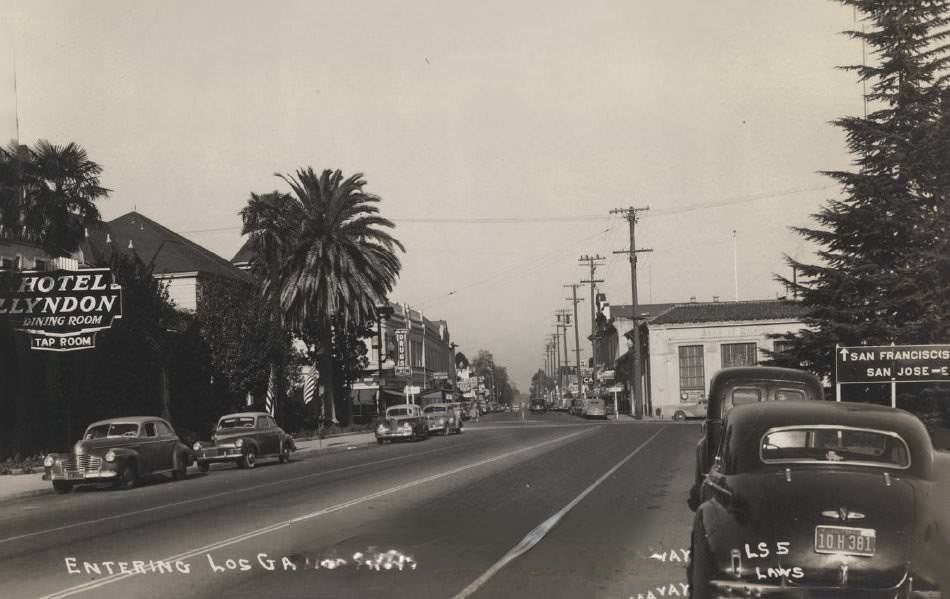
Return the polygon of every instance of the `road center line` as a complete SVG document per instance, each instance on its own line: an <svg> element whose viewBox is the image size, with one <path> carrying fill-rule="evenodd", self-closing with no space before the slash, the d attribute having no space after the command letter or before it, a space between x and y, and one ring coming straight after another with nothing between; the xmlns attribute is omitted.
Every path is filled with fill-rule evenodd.
<svg viewBox="0 0 950 599"><path fill-rule="evenodd" d="M513 548L474 581L453 597L453 599L465 599L473 594L499 571L509 563L524 554L540 542L566 514L604 481L638 453L664 430L667 426L664 426L622 459L559 511L532 530Z"/></svg>
<svg viewBox="0 0 950 599"><path fill-rule="evenodd" d="M195 503L240 492L269 487L306 479L355 469L408 458L446 450L450 447L444 447L368 462L332 469L250 486L242 488L236 491L234 489L190 499L164 504L143 509L65 525L53 528L36 531L6 538L0 539L0 545L10 542L84 526L120 519L188 504Z"/></svg>
<svg viewBox="0 0 950 599"><path fill-rule="evenodd" d="M300 522L335 512L459 473L545 446L565 441L589 431L580 431L568 435L521 448L425 477L417 479L370 494L352 499L300 516L247 532L243 534L190 550L161 560L167 562L187 559L246 540L280 530ZM42 597L41 599L59 599L94 589L135 576L136 572L129 572L109 576L61 590Z"/></svg>

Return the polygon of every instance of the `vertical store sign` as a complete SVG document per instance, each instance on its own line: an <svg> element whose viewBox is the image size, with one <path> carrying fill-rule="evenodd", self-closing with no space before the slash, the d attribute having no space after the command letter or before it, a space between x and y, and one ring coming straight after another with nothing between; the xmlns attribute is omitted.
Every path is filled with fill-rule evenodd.
<svg viewBox="0 0 950 599"><path fill-rule="evenodd" d="M111 328L115 320L122 317L122 289L115 281L114 275L109 268L43 272L38 271L0 272L0 319L4 319L14 330L28 333L30 340L30 347L35 350L54 351L71 351L95 348L95 332Z"/></svg>
<svg viewBox="0 0 950 599"><path fill-rule="evenodd" d="M396 344L397 346L397 355L395 373L398 376L408 376L411 372L409 364L408 353L408 329L405 328L395 329Z"/></svg>

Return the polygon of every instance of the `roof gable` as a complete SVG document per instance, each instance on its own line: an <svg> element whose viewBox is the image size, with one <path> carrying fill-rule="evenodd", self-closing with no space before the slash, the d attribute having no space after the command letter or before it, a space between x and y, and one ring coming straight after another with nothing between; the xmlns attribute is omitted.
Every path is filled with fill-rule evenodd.
<svg viewBox="0 0 950 599"><path fill-rule="evenodd" d="M182 273L203 273L250 282L250 275L216 254L133 210L90 231L83 249L86 254L91 254L101 263L114 251L133 251L147 264L152 263L154 275L164 275Z"/></svg>

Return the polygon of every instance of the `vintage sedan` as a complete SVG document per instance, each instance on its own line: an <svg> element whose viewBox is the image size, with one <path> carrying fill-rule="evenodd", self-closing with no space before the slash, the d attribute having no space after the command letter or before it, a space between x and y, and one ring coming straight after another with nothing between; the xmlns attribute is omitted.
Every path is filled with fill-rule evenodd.
<svg viewBox="0 0 950 599"><path fill-rule="evenodd" d="M428 430L431 432L438 431L445 435L453 432L458 433L462 433L462 426L461 415L450 403L433 403L423 407L423 413L426 417L428 421Z"/></svg>
<svg viewBox="0 0 950 599"><path fill-rule="evenodd" d="M412 440L429 438L428 418L423 413L421 407L415 404L403 404L387 408L384 419L378 425L375 432L376 439L379 444L389 441L404 439Z"/></svg>
<svg viewBox="0 0 950 599"><path fill-rule="evenodd" d="M217 462L232 462L243 468L251 469L255 467L259 458L276 458L282 463L289 462L296 447L293 438L279 427L271 415L263 412L246 412L225 415L220 418L216 426L210 443L197 441L193 447L196 453L199 472L207 472L211 464Z"/></svg>
<svg viewBox="0 0 950 599"><path fill-rule="evenodd" d="M591 398L586 401L584 405L583 416L586 419L594 418L605 419L607 418L607 412L605 400L598 398Z"/></svg>
<svg viewBox="0 0 950 599"><path fill-rule="evenodd" d="M705 399L700 399L695 401L681 401L676 407L672 417L676 421L683 421L689 419L705 418L707 411L707 403Z"/></svg>
<svg viewBox="0 0 950 599"><path fill-rule="evenodd" d="M58 493L69 493L76 485L109 482L116 488L128 489L134 487L142 477L154 474L169 474L176 480L184 479L194 456L193 451L183 444L169 423L161 418L146 416L137 416L98 421L88 426L81 440L74 445L72 453L51 453L44 458L44 467L48 478Z"/></svg>
<svg viewBox="0 0 950 599"><path fill-rule="evenodd" d="M795 369L772 367L734 367L718 370L711 380L701 438L696 447L696 459L693 485L690 491L688 503L691 510L695 510L698 503L698 493L705 474L712 465L712 460L719 445L724 415L735 406L752 403L793 400L822 400L824 396L820 381L813 373Z"/></svg>
<svg viewBox="0 0 950 599"><path fill-rule="evenodd" d="M909 412L870 404L792 401L763 403L735 407L726 417L722 443L704 483L691 534L691 559L687 570L694 599L745 597L790 597L880 598L940 597L950 553L950 480L938 470L949 466L945 456L937 458L924 424Z"/></svg>

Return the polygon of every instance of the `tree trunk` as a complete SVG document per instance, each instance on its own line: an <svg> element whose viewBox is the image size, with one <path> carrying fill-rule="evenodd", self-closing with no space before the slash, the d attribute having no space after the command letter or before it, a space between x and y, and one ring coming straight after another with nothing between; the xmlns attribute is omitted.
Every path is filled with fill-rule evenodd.
<svg viewBox="0 0 950 599"><path fill-rule="evenodd" d="M318 356L318 369L320 377L320 381L324 389L324 397L320 400L327 403L323 405L335 406L336 395L336 391L334 367L332 356L332 338L330 327L321 327L318 338L320 347L320 352Z"/></svg>

